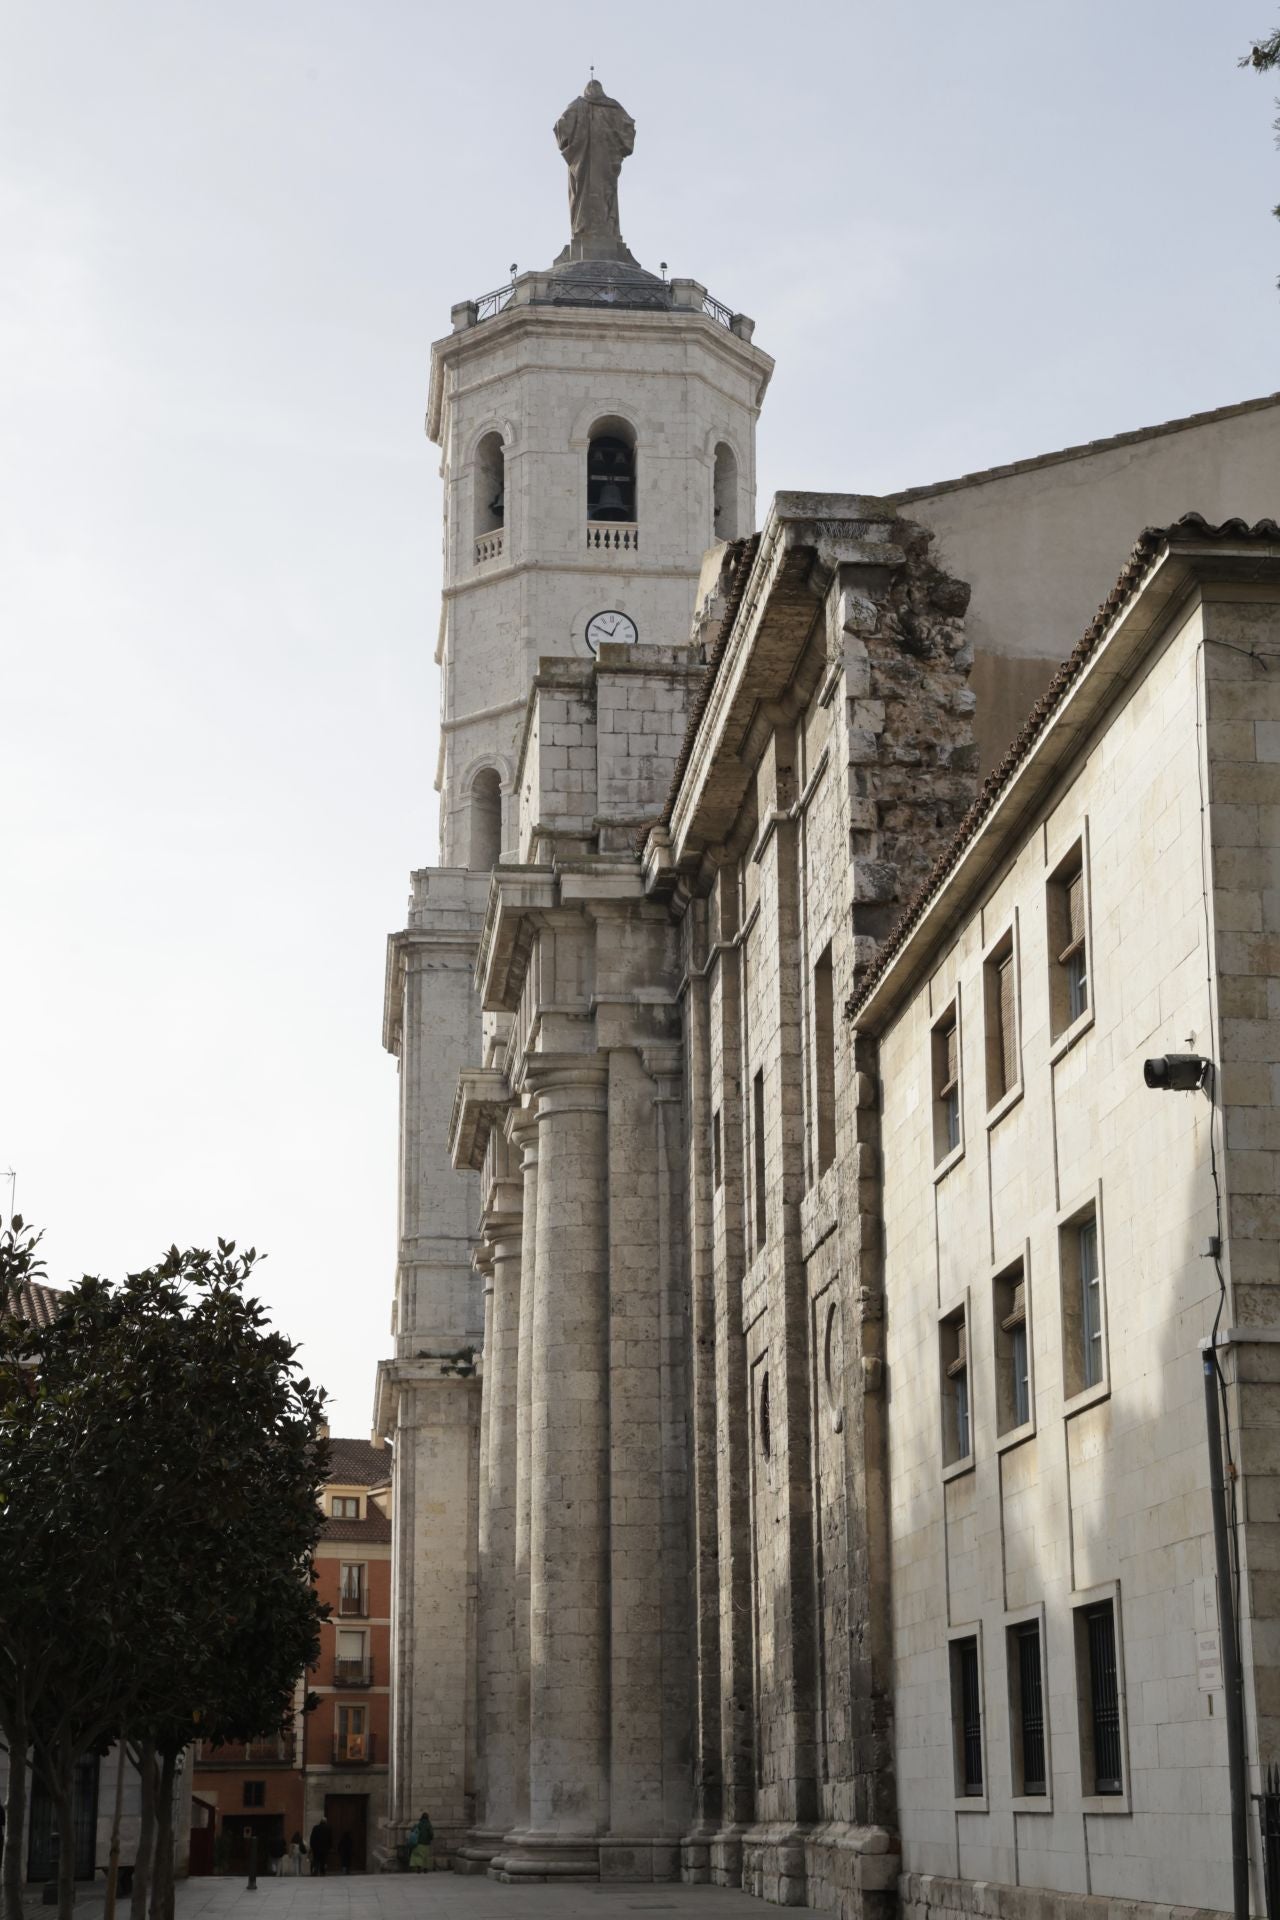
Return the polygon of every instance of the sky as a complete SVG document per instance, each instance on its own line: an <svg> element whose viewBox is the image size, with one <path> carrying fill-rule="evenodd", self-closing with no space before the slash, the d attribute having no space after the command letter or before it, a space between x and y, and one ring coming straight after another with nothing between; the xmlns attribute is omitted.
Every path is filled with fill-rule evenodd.
<svg viewBox="0 0 1280 1920"><path fill-rule="evenodd" d="M386 934L403 924L410 869L434 861L440 494L437 451L422 433L431 340L448 332L450 305L551 261L568 236L566 176L550 127L594 67L639 126L620 186L623 233L641 262L693 277L757 321L756 341L778 361L759 431L760 504L781 487L875 491L913 485L1276 390L1280 233L1272 83L1235 64L1275 15L1269 0L1083 0L1051 9L1016 0L812 1L798 13L753 0L612 7L491 0L482 10L398 0L6 0L0 27L0 1171L15 1171L17 1209L43 1227L50 1282L122 1273L218 1235L265 1250L259 1291L332 1397L335 1432L368 1431L376 1361L389 1352L396 1227L396 1070L379 1046Z"/></svg>

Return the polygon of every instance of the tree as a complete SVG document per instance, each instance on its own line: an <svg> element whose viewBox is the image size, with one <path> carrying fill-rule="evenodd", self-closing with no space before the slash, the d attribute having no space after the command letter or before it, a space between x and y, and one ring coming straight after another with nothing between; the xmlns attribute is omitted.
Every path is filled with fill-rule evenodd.
<svg viewBox="0 0 1280 1920"><path fill-rule="evenodd" d="M68 1291L51 1327L13 1329L0 1362L0 1719L13 1755L27 1739L64 1832L70 1836L72 1784L78 1755L126 1734L138 1746L146 1804L154 1804L154 1849L139 1845L134 1913L145 1912L149 1863L155 1858L151 1913L161 1920L171 1906L173 1784L178 1756L194 1737L251 1739L279 1731L290 1712L296 1679L318 1654L319 1607L310 1578L321 1519L317 1495L328 1461L321 1433L323 1396L300 1373L293 1344L268 1328L261 1304L244 1291L258 1256L220 1240L215 1251L171 1248L159 1264L114 1286L90 1276ZM75 1885L69 1845L60 1862L60 1910L68 1920Z"/></svg>
<svg viewBox="0 0 1280 1920"><path fill-rule="evenodd" d="M1267 72L1280 67L1280 27L1269 35L1253 43L1249 53L1242 57L1239 63L1242 67L1251 67L1258 72ZM1280 118L1274 124L1278 137L1277 144L1280 144ZM1280 204L1272 209L1274 216L1280 219Z"/></svg>

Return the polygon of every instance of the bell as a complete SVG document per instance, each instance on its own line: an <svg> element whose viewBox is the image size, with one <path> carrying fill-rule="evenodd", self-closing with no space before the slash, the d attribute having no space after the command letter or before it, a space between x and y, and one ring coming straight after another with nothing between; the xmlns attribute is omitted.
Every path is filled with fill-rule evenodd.
<svg viewBox="0 0 1280 1920"><path fill-rule="evenodd" d="M624 507L623 491L616 481L606 481L599 489L596 502L596 516L602 518L620 516Z"/></svg>

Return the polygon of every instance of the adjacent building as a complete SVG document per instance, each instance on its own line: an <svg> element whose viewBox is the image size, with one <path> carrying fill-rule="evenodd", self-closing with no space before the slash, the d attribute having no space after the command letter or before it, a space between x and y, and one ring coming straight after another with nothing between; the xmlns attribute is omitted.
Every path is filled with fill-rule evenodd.
<svg viewBox="0 0 1280 1920"><path fill-rule="evenodd" d="M348 1833L352 1871L370 1868L386 1810L390 1680L390 1461L382 1444L333 1436L330 1440L330 1471L321 1497L325 1520L315 1555L315 1585L331 1613L321 1629L320 1662L299 1680L292 1723L282 1734L243 1745L195 1746L194 1794L209 1816L210 1843L199 1850L198 1870L239 1872L247 1868L251 1839L260 1868L281 1857L296 1833L305 1840L322 1816L332 1827L335 1846Z"/></svg>
<svg viewBox="0 0 1280 1920"><path fill-rule="evenodd" d="M840 1914L1061 1919L1231 1907L1239 1812L1277 1748L1273 1722L1274 1086L1279 716L1270 687L1280 628L1280 404L1275 397L904 494L780 493L755 532L753 427L771 369L743 315L631 261L614 221L575 239L554 268L454 310L454 332L434 348L429 432L443 445L446 487L441 866L415 873L407 927L390 940L384 1035L401 1068L401 1226L393 1357L380 1371L377 1421L393 1463L391 1840L426 1806L456 1865L504 1879L705 1880ZM1146 1086L1143 1061L1177 1056L1169 1075L1189 1091ZM567 118L618 106L588 89ZM1260 1901L1253 1813L1244 1868Z"/></svg>

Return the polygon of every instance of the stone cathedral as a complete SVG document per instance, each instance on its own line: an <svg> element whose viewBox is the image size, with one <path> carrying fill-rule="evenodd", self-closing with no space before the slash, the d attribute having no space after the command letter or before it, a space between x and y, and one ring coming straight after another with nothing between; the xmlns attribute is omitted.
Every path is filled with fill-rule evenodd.
<svg viewBox="0 0 1280 1920"><path fill-rule="evenodd" d="M450 1864L510 1882L568 1879L709 1882L844 1915L1109 1915L1229 1906L1237 1769L1267 1762L1261 1703L1242 1759L1223 1716L1161 1669L1144 1621L1156 1591L1163 1634L1219 1632L1204 1445L1137 1546L1121 1520L1089 1531L1113 1494L1089 1463L1178 1415L1190 1346L1152 1362L1123 1304L1148 1176L1115 1145L1104 1174L1086 1163L1117 1105L1083 1108L1138 1049L1228 1048L1167 984L1171 953L1205 955L1190 905L1167 940L1131 944L1120 992L1113 935L1145 861L1172 861L1205 816L1160 803L1153 728L1187 754L1241 753L1203 636L1171 686L1203 674L1195 709L1142 692L1178 659L1170 608L1214 631L1280 636L1280 406L1274 396L901 493L780 493L757 524L754 433L773 367L748 320L693 280L647 271L622 241L617 185L636 127L594 78L554 127L569 172L570 240L553 265L458 306L431 355L427 434L442 450L445 572L440 628L440 863L413 873L407 924L389 941L383 1043L399 1062L400 1210L392 1355L379 1370L376 1421L394 1459L391 1846L426 1808ZM1168 1095L1160 1165L1187 1173L1161 1218L1202 1222L1201 1133ZM1195 1766L1197 1831L1161 1826L1168 1772ZM1213 1302L1195 1293L1176 1308L1186 1339L1210 1333ZM1223 1387L1248 1427L1246 1361ZM1117 1423L1141 1352L1142 1412ZM1147 783L1122 801L1115 768L1133 764ZM1231 774L1233 831L1253 781ZM1121 878L1108 851L1141 828ZM1171 881L1147 908L1153 927L1177 896Z"/></svg>

